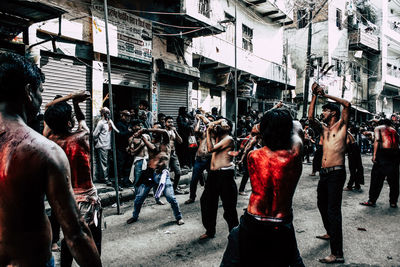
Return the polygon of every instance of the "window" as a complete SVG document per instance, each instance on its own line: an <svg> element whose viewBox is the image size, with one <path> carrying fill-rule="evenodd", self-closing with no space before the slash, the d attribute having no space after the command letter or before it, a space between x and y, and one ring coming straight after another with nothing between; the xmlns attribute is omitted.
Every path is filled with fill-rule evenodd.
<svg viewBox="0 0 400 267"><path fill-rule="evenodd" d="M242 25L242 48L251 52L253 52L253 46L252 42L253 36L253 29L249 28L249 27L243 24Z"/></svg>
<svg viewBox="0 0 400 267"><path fill-rule="evenodd" d="M209 18L210 18L210 10L211 12L210 5L210 0L199 0L199 13Z"/></svg>
<svg viewBox="0 0 400 267"><path fill-rule="evenodd" d="M315 58L311 58L311 64L310 73L310 77L313 77L317 75L318 66L320 70L322 66L322 57L313 57Z"/></svg>
<svg viewBox="0 0 400 267"><path fill-rule="evenodd" d="M308 22L307 13L305 9L302 9L297 11L297 18L298 28L302 28L306 27L306 26Z"/></svg>
<svg viewBox="0 0 400 267"><path fill-rule="evenodd" d="M361 81L361 77L360 73L361 71L361 67L356 65L356 64L353 63L352 66L352 80L358 83L362 82Z"/></svg>
<svg viewBox="0 0 400 267"><path fill-rule="evenodd" d="M341 29L342 31L342 11L340 9L336 9L336 25L340 31Z"/></svg>
<svg viewBox="0 0 400 267"><path fill-rule="evenodd" d="M235 28L233 23L226 23L225 26L225 37L228 42L233 43L234 43ZM227 20L234 21L234 17L228 13L226 12L224 12L225 16L225 20Z"/></svg>
<svg viewBox="0 0 400 267"><path fill-rule="evenodd" d="M167 37L167 52L175 54L175 55L183 57L184 55L184 41L182 38L174 37Z"/></svg>
<svg viewBox="0 0 400 267"><path fill-rule="evenodd" d="M334 66L334 70L337 72L337 76L341 76L342 74L343 61L338 59L332 59L332 62Z"/></svg>

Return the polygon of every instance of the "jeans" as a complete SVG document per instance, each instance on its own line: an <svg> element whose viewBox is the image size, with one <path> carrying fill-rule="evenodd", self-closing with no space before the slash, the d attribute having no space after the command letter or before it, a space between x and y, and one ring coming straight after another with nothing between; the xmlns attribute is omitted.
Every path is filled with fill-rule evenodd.
<svg viewBox="0 0 400 267"><path fill-rule="evenodd" d="M126 149L117 149L117 163L118 175L119 179L118 180L121 184L121 186L125 186L129 184L129 176L132 164L131 157L125 150Z"/></svg>
<svg viewBox="0 0 400 267"><path fill-rule="evenodd" d="M237 203L237 195L238 193L236 184L233 177L234 175L234 170L222 170L212 171L210 170L200 202L201 206L201 210L202 222L208 236L214 236L216 231L216 223L218 207L219 197L221 197L224 212L223 217L227 222L229 231L239 224L236 207Z"/></svg>
<svg viewBox="0 0 400 267"><path fill-rule="evenodd" d="M320 212L325 229L330 238L331 253L337 257L343 257L343 246L342 223L342 218L341 209L343 188L346 178L346 173L344 169L332 171L326 174L320 174L320 179L317 190L317 205Z"/></svg>
<svg viewBox="0 0 400 267"><path fill-rule="evenodd" d="M176 190L180 180L181 172L180 164L178 158L177 154L175 152L171 152L169 166L171 171L173 171L175 175L174 178L173 189Z"/></svg>
<svg viewBox="0 0 400 267"><path fill-rule="evenodd" d="M96 171L96 177L97 181L104 181L102 182L108 181L109 178L108 173L109 169L108 156L109 151L108 149L100 148L96 148L97 163L96 166L97 166Z"/></svg>
<svg viewBox="0 0 400 267"><path fill-rule="evenodd" d="M155 180L155 184L141 184L138 186L136 196L134 202L134 210L132 214L132 218L138 219L141 208L143 204L151 189L158 186L159 181L160 177L159 175L155 175L154 182ZM166 180L164 192L164 195L169 203L170 203L175 219L178 220L182 219L182 215L180 211L179 205L174 195L174 192L172 184L169 175L168 175Z"/></svg>
<svg viewBox="0 0 400 267"><path fill-rule="evenodd" d="M142 172L142 168L144 159L140 160L139 160L134 163L134 180L133 184L136 188L136 186L139 180L140 176Z"/></svg>
<svg viewBox="0 0 400 267"><path fill-rule="evenodd" d="M281 223L263 222L258 221L246 212L240 219L240 224L231 231L228 237L228 244L226 249L220 266L274 266L305 266L298 250L294 229L292 222Z"/></svg>
<svg viewBox="0 0 400 267"><path fill-rule="evenodd" d="M195 161L193 168L192 176L190 184L190 199L195 200L196 196L197 185L199 180L202 179L202 175L204 171L205 170L209 171L210 165L210 158L205 159L197 158Z"/></svg>

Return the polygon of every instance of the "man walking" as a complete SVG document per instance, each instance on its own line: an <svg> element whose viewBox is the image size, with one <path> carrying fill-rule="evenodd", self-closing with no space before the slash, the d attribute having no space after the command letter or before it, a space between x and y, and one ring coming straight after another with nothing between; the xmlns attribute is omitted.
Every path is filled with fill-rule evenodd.
<svg viewBox="0 0 400 267"><path fill-rule="evenodd" d="M382 124L384 125L377 126L374 130L375 139L374 144L373 156L372 160L374 164L371 173L371 182L369 192L369 200L365 202L360 203L361 205L374 207L376 206L376 202L380 194L385 179L386 177L390 188L389 199L391 209L392 208L397 208L397 204L399 193L399 164L400 160L399 139L399 135L393 127L389 119L383 119Z"/></svg>
<svg viewBox="0 0 400 267"><path fill-rule="evenodd" d="M238 191L234 178L234 167L233 158L229 152L234 150L233 138L229 135L232 128L231 122L225 119L221 119L217 121L209 123L207 130L207 146L208 152L212 154L210 169L203 193L201 197L201 210L202 222L207 232L199 237L201 239L214 238L216 230L216 223L219 197L221 197L224 213L224 218L227 222L229 231L239 224L236 208Z"/></svg>
<svg viewBox="0 0 400 267"><path fill-rule="evenodd" d="M331 255L319 260L322 263L344 263L343 250L342 221L341 207L343 187L346 179L345 164L345 155L347 131L351 104L347 101L330 95L325 94L323 89L316 82L312 86L313 94L308 113L308 119L313 123L321 123L314 118L314 112L317 95L329 99L333 100L343 106L343 111L340 118L340 107L331 102L322 106L323 111L322 136L321 135L323 150L322 163L320 173L320 179L317 190L317 203L327 234L316 237L325 240L330 240L331 251Z"/></svg>
<svg viewBox="0 0 400 267"><path fill-rule="evenodd" d="M55 215L63 230L64 236L73 256L80 266L101 266L100 258L89 229L79 213L72 193L70 175L71 170L65 153L58 145L37 133L25 124L36 116L42 102L42 84L44 77L40 70L33 63L18 55L10 53L2 53L0 57L0 159L2 172L0 178L0 266L55 266L54 259L51 253L51 233L50 224L45 213L44 200L45 194Z"/></svg>

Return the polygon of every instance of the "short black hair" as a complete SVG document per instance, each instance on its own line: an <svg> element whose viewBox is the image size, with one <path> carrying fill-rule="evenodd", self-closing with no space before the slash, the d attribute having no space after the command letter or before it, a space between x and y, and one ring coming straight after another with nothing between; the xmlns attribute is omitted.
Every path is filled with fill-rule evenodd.
<svg viewBox="0 0 400 267"><path fill-rule="evenodd" d="M166 115L163 113L159 113L157 116L159 121L163 116L165 119Z"/></svg>
<svg viewBox="0 0 400 267"><path fill-rule="evenodd" d="M72 108L67 102L63 101L50 106L47 110L46 110L44 115L44 119L46 123L51 129L54 133L59 134L65 133L68 132L68 122L71 121L72 115Z"/></svg>
<svg viewBox="0 0 400 267"><path fill-rule="evenodd" d="M0 101L17 101L21 99L24 93L26 84L30 84L32 91L36 91L39 87L41 83L43 83L45 79L44 75L38 67L30 60L20 55L13 53L7 52L5 53L0 53Z"/></svg>
<svg viewBox="0 0 400 267"><path fill-rule="evenodd" d="M173 117L171 116L166 116L165 119L165 121L167 121L171 119L173 120Z"/></svg>
<svg viewBox="0 0 400 267"><path fill-rule="evenodd" d="M387 118L384 118L380 120L379 123L381 125L392 126L392 122L391 120Z"/></svg>
<svg viewBox="0 0 400 267"><path fill-rule="evenodd" d="M340 107L336 104L331 102L327 102L329 103L323 105L322 108L323 109L328 109L332 111L336 111L336 115L335 115L339 120L341 112L340 111Z"/></svg>
<svg viewBox="0 0 400 267"><path fill-rule="evenodd" d="M139 105L142 105L146 107L147 108L149 108L149 102L146 100L140 100Z"/></svg>
<svg viewBox="0 0 400 267"><path fill-rule="evenodd" d="M131 125L134 126L140 125L142 122L139 120L135 119L131 121Z"/></svg>
<svg viewBox="0 0 400 267"><path fill-rule="evenodd" d="M277 108L269 111L265 113L261 119L260 128L260 132L262 136L263 144L273 151L278 150L285 150L290 149L292 142L291 138L292 134L293 126L293 120L289 110Z"/></svg>

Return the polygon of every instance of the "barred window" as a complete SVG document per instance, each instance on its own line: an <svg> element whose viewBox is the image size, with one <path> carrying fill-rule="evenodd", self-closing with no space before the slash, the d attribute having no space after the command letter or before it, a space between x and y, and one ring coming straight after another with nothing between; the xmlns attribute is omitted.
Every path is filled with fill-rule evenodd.
<svg viewBox="0 0 400 267"><path fill-rule="evenodd" d="M307 17L306 10L304 9L302 9L297 11L297 18L298 28L302 28L306 27L307 23L308 23L308 19Z"/></svg>
<svg viewBox="0 0 400 267"><path fill-rule="evenodd" d="M199 13L209 18L210 18L210 0L199 0Z"/></svg>
<svg viewBox="0 0 400 267"><path fill-rule="evenodd" d="M252 42L253 36L253 29L252 29L247 26L243 24L242 25L242 48L251 52L253 51L253 46Z"/></svg>

